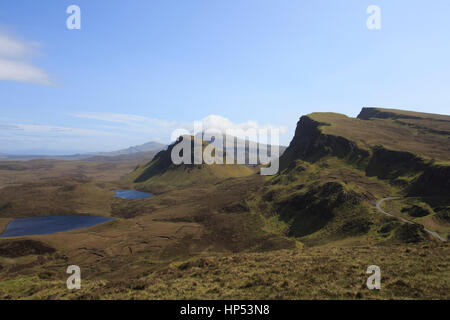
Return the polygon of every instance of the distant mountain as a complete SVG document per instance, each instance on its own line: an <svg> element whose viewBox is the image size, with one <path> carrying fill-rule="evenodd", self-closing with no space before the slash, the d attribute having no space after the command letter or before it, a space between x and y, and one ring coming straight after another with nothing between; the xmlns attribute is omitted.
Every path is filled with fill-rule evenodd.
<svg viewBox="0 0 450 320"><path fill-rule="evenodd" d="M2 154L0 157L1 160L10 161L25 161L39 159L65 160L70 160L72 161L85 159L86 158L92 156L92 154L85 154L63 155L50 155L30 154Z"/></svg>
<svg viewBox="0 0 450 320"><path fill-rule="evenodd" d="M97 153L86 158L84 160L88 161L111 162L136 161L151 161L156 154L161 151L166 149L168 146L157 142L149 142L144 144L130 147L125 149L117 150L119 151Z"/></svg>
<svg viewBox="0 0 450 320"><path fill-rule="evenodd" d="M110 156L129 155L147 152L157 152L163 150L168 146L157 142L149 142L144 144L130 147L125 149L117 150L119 151L97 153L95 156Z"/></svg>
<svg viewBox="0 0 450 320"><path fill-rule="evenodd" d="M172 150L180 139L168 146L167 150L160 151L153 159L152 161L137 167L126 179L130 182L138 183L139 188L146 189L159 192L176 188L197 185L202 185L213 184L226 179L253 175L258 171L254 168L256 164L249 165L249 158L251 154L257 157L258 152L266 152L270 155L271 146L263 144L256 144L257 148L250 148L247 141L230 136L226 136L224 139L233 139L235 155L242 151L246 158L245 164L224 165L218 164L208 165L204 163L200 164L183 164L177 165L173 164L171 157ZM194 140L198 141L202 146L203 150L213 141L204 141L200 136L191 137L191 163L194 163ZM285 149L285 147L280 147L280 155ZM226 156L226 152L222 150L224 157Z"/></svg>
<svg viewBox="0 0 450 320"><path fill-rule="evenodd" d="M239 154L245 153L245 165L251 165L251 159L257 159L257 164L261 164L261 160L259 155L265 155L270 157L272 153L273 146L269 144L265 144L254 141L248 139L248 137L244 139L237 137L229 135L224 134L222 143L225 151L227 146L228 141L233 141L234 147L234 152L235 156ZM278 148L278 155L281 156L288 147L279 145ZM195 138L203 139L202 134L197 134ZM211 143L214 141L205 141L207 143Z"/></svg>
<svg viewBox="0 0 450 320"><path fill-rule="evenodd" d="M85 161L108 162L119 162L132 161L147 162L152 160L153 158L160 150L154 150L156 151L152 151L133 153L128 154L108 155L97 155L82 159Z"/></svg>
<svg viewBox="0 0 450 320"><path fill-rule="evenodd" d="M67 160L104 161L135 161L139 160L146 161L144 160L150 161L157 152L163 150L168 146L157 142L149 142L144 144L130 147L126 149L122 149L117 151L107 152L98 152L68 155L56 155L52 156L48 155L41 155L37 154L23 155L6 154L0 153L0 159L5 160L23 160L44 159Z"/></svg>

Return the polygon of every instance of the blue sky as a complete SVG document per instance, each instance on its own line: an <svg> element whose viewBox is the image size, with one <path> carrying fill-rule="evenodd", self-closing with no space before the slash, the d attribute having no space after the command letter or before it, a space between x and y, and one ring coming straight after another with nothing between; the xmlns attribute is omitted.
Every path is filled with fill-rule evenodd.
<svg viewBox="0 0 450 320"><path fill-rule="evenodd" d="M280 142L288 145L300 116L314 111L331 111L356 116L363 106L377 106L447 114L450 106L450 0L421 1L415 0L309 0L206 0L54 1L2 0L0 7L0 153L22 153L26 152L59 153L109 151L154 140L169 142L171 130L201 118L237 126L269 126L286 128ZM81 30L67 30L66 25L66 8L73 3L81 7ZM366 26L368 5L378 5L381 10L381 30L369 30Z"/></svg>

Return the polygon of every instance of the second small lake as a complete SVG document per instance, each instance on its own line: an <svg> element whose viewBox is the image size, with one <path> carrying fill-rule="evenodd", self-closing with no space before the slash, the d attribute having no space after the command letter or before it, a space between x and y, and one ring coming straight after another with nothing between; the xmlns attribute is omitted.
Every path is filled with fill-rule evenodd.
<svg viewBox="0 0 450 320"><path fill-rule="evenodd" d="M123 199L142 199L149 198L153 197L153 194L134 190L113 190L115 193L115 197Z"/></svg>

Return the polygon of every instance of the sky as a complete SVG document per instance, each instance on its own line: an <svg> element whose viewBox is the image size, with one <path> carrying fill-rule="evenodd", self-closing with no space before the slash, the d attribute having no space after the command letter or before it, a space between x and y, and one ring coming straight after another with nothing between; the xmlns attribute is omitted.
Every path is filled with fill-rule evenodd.
<svg viewBox="0 0 450 320"><path fill-rule="evenodd" d="M0 5L0 153L67 154L81 152L111 151L151 141L169 142L173 130L199 120L212 126L226 126L242 128L279 128L283 134L279 139L283 145L289 144L300 116L313 112L339 112L355 118L363 106L375 106L444 114L448 114L450 103L450 1L446 0L304 0L119 0L115 1L61 0L1 0ZM71 30L66 27L67 9L72 4L81 8L81 30ZM370 15L366 10L371 5L379 6L381 14L381 29L369 30L365 24Z"/></svg>

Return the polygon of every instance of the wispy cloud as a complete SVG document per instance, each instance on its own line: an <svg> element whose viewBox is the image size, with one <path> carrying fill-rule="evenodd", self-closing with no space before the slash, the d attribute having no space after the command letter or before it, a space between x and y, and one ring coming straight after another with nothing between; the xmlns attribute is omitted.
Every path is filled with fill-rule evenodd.
<svg viewBox="0 0 450 320"><path fill-rule="evenodd" d="M138 128L144 126L150 128L149 126L154 126L158 127L171 128L175 127L181 123L174 121L169 121L151 118L143 116L130 114L106 113L76 113L71 115L78 118L104 121L106 122L117 123L125 125L131 128Z"/></svg>
<svg viewBox="0 0 450 320"><path fill-rule="evenodd" d="M104 122L115 123L117 126L105 126L103 127L119 131L137 132L156 135L154 139L162 139L169 142L171 135L174 130L183 129L193 133L194 122L168 121L137 115L129 114L107 113L77 113L71 115L78 118L95 120ZM209 115L195 122L201 122L203 130L213 129L222 131L237 132L241 130L256 129L278 129L282 135L286 132L286 127L267 124L261 125L255 121L249 121L238 123L232 121L220 115Z"/></svg>
<svg viewBox="0 0 450 320"><path fill-rule="evenodd" d="M286 132L286 127L269 124L260 125L257 121L248 121L240 123L235 123L228 119L219 115L210 115L200 120L200 121L204 130L211 129L215 129L219 130L223 132L227 131L235 132L239 132L239 130L244 130L253 129L257 130L268 129L278 129L282 135Z"/></svg>
<svg viewBox="0 0 450 320"><path fill-rule="evenodd" d="M11 130L18 129L18 127L13 125L4 124L0 124L0 130Z"/></svg>
<svg viewBox="0 0 450 320"><path fill-rule="evenodd" d="M116 135L115 133L98 130L58 126L42 125L16 123L14 124L0 124L0 131L19 131L27 133L40 134L58 134L64 136L92 136L90 137L99 136L112 136Z"/></svg>
<svg viewBox="0 0 450 320"><path fill-rule="evenodd" d="M0 32L0 80L32 83L42 85L51 85L55 84L51 80L47 72L33 65L30 58L38 53L39 44L35 42L26 42L15 38L10 35Z"/></svg>

